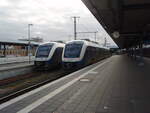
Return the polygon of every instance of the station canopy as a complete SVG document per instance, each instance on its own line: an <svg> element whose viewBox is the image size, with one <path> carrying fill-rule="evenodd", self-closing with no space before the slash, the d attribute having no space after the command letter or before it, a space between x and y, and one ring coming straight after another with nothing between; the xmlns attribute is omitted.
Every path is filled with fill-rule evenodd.
<svg viewBox="0 0 150 113"><path fill-rule="evenodd" d="M139 44L142 40L150 40L148 39L150 36L150 0L82 0L84 3L92 13L97 19L104 28L111 36L116 43L120 48L129 48Z"/></svg>

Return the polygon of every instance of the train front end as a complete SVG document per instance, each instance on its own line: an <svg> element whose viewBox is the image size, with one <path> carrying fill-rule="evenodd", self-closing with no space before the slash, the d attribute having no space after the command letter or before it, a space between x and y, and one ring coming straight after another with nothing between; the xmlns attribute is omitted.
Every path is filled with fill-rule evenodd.
<svg viewBox="0 0 150 113"><path fill-rule="evenodd" d="M62 61L63 69L68 70L68 69L72 70L70 69L75 69L83 67L84 63L83 59L85 51L86 47L85 49L85 45L84 41L70 41L72 42L68 42L65 46L65 49L64 49L62 57Z"/></svg>
<svg viewBox="0 0 150 113"><path fill-rule="evenodd" d="M54 44L52 43L46 43L48 44L43 44L39 46L36 52L34 64L36 67L37 68L49 68L51 57L51 52L53 49Z"/></svg>

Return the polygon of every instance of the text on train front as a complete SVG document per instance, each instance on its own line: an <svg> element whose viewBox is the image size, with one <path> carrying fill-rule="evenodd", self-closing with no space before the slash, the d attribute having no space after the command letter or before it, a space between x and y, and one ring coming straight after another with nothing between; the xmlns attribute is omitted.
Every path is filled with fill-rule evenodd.
<svg viewBox="0 0 150 113"><path fill-rule="evenodd" d="M76 58L80 57L80 54L83 46L83 42L73 42L75 43L70 43L66 45L64 55L65 58Z"/></svg>

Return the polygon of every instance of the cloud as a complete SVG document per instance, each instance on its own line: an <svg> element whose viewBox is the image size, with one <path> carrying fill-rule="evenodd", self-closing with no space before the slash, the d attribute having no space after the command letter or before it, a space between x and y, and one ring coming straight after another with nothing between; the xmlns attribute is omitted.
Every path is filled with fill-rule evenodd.
<svg viewBox="0 0 150 113"><path fill-rule="evenodd" d="M80 0L0 0L0 31L1 29L0 35L0 39L9 39L16 40L21 37L27 37L27 25L30 23L34 24L31 29L31 34L33 37L39 35L37 36L43 37L45 41L54 40L67 40L72 39L73 31L73 20L70 18L73 16L80 16L80 18L77 24L78 31L95 31L97 30L101 32L98 36L101 37L107 37L109 41L113 44L113 42L108 35L104 32L102 27L101 26L90 12ZM85 37L92 37L94 36L92 34L88 36L87 36L84 33ZM100 42L101 40L104 38L100 38ZM83 37L83 34L82 36L79 37Z"/></svg>

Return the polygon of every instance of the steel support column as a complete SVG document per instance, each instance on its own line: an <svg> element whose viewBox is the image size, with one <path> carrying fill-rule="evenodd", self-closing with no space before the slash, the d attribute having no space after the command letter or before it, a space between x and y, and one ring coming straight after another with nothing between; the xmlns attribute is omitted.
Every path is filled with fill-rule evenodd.
<svg viewBox="0 0 150 113"><path fill-rule="evenodd" d="M6 44L4 44L4 51L3 54L5 58L6 56Z"/></svg>

